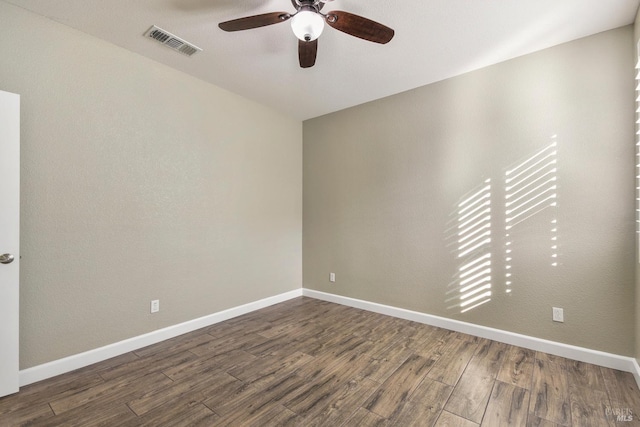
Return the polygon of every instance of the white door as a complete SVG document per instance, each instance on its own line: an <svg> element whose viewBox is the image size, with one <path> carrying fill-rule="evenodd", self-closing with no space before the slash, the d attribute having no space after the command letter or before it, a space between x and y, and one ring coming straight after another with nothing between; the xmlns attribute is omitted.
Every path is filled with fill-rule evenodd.
<svg viewBox="0 0 640 427"><path fill-rule="evenodd" d="M0 91L0 397L17 392L19 388L18 374L19 370L19 252L19 165L20 143L19 135L20 125L20 96L15 94Z"/></svg>

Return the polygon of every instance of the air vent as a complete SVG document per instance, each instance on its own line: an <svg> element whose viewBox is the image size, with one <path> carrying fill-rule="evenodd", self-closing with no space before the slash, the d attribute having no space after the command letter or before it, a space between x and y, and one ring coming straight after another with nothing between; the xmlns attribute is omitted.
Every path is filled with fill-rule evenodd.
<svg viewBox="0 0 640 427"><path fill-rule="evenodd" d="M202 50L202 49L154 25L144 34L146 36L155 40L174 50L175 50L185 55L190 56Z"/></svg>

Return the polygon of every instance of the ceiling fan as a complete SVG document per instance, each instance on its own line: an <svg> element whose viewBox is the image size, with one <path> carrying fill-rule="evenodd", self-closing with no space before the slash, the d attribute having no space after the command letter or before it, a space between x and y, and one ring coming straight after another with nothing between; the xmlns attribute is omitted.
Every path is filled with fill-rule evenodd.
<svg viewBox="0 0 640 427"><path fill-rule="evenodd" d="M353 36L366 40L382 44L388 43L394 37L394 30L379 23L351 13L342 11L332 11L325 14L321 12L324 4L333 0L290 0L297 11L293 14L285 12L273 12L236 19L220 23L219 26L222 30L230 32L251 29L279 23L290 19L293 31L298 39L299 63L302 68L309 68L315 64L317 52L317 40L323 30L325 22L333 28Z"/></svg>

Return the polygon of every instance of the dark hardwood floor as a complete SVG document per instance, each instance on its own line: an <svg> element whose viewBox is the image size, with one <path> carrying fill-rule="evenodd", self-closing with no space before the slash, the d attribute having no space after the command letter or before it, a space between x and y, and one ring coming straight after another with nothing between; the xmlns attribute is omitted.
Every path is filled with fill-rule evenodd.
<svg viewBox="0 0 640 427"><path fill-rule="evenodd" d="M587 364L442 329L312 299L299 298L264 309L23 388L20 393L0 399L0 426L403 426L589 426L640 425L640 393L631 374ZM632 421L617 421L617 416L632 417Z"/></svg>

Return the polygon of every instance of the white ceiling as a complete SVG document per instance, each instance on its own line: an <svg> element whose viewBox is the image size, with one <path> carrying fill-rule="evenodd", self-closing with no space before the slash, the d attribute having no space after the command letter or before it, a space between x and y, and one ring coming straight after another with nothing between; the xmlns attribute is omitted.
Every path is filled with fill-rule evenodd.
<svg viewBox="0 0 640 427"><path fill-rule="evenodd" d="M430 0L426 1L358 0L337 0L326 4L323 11L342 10L357 14L389 26L396 31L393 41L385 45L364 41L327 27L319 39L316 66L303 70L298 65L297 42L288 22L246 31L227 33L216 27L219 22L261 13L294 10L290 0L3 0L105 40L278 110L297 119L308 119L421 86L565 42L633 23L640 0ZM187 57L142 36L152 23L202 48L203 52Z"/></svg>

